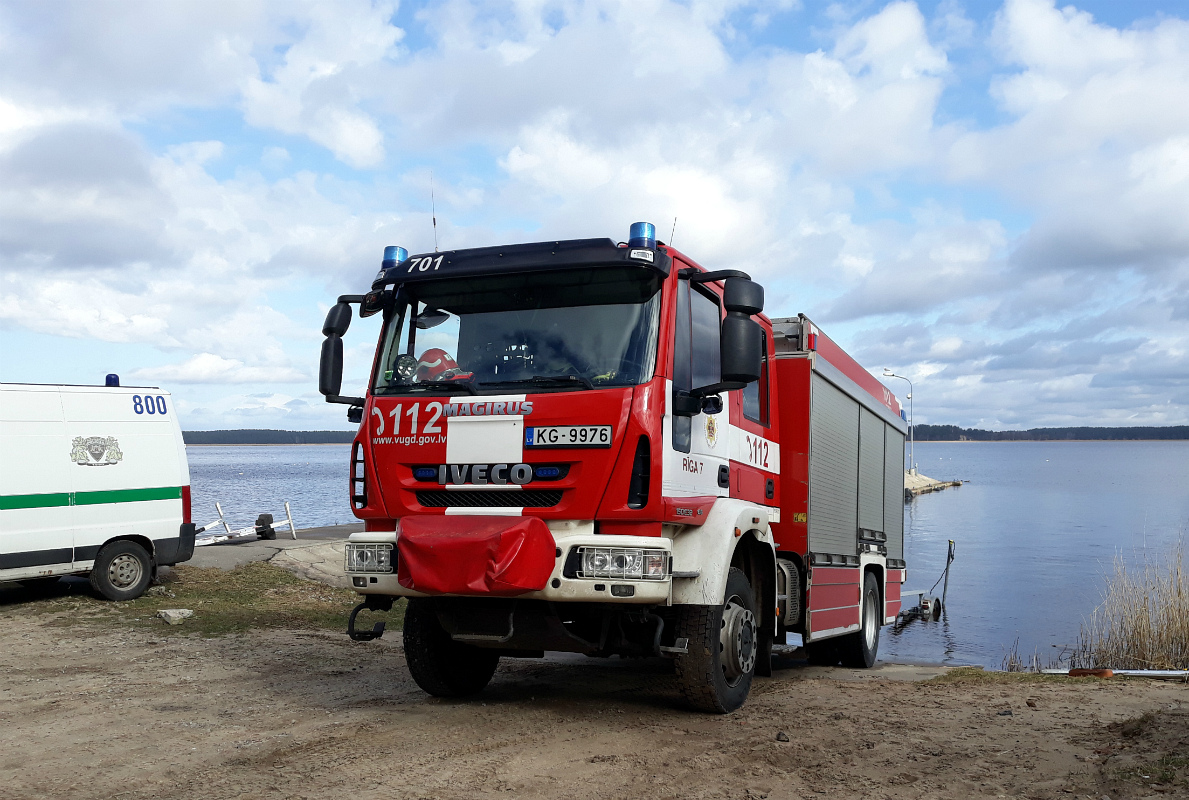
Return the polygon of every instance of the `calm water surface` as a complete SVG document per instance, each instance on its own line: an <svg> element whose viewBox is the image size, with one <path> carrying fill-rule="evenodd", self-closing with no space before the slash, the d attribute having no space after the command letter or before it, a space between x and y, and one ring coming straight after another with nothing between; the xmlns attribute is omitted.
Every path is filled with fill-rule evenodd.
<svg viewBox="0 0 1189 800"><path fill-rule="evenodd" d="M1022 655L1039 652L1042 664L1076 639L1082 619L1090 615L1098 601L1104 578L1117 555L1131 563L1169 554L1189 529L1189 442L990 442L986 443L917 443L916 457L920 472L934 478L970 480L969 484L916 498L905 506L905 545L909 578L906 588L929 588L943 569L948 538L956 540L957 556L951 570L948 613L942 623L913 623L897 635L885 627L879 656L888 660L979 664L997 668L1016 637Z"/></svg>
<svg viewBox="0 0 1189 800"><path fill-rule="evenodd" d="M199 526L218 518L214 502L220 502L228 522L233 528L250 526L260 513L272 513L277 521L284 517L284 502L289 500L297 528L304 528L357 522L349 507L348 492L350 444L336 445L264 446L187 446L187 454L191 475L193 519Z"/></svg>
<svg viewBox="0 0 1189 800"><path fill-rule="evenodd" d="M898 633L884 628L879 656L885 660L981 664L998 668L1008 647L1018 638L1021 653L1039 652L1043 662L1076 639L1081 620L1096 606L1104 575L1117 555L1132 562L1168 553L1189 530L1189 442L1021 442L1017 443L918 443L915 454L921 472L934 478L969 480L970 484L917 498L905 505L908 588L928 589L942 572L948 538L957 542L957 558L951 570L947 616L939 623L913 623ZM256 447L188 447L196 523L215 519L214 502L219 499L233 528L250 525L261 511L283 516L283 500L291 501L298 528L354 522L347 500L349 445Z"/></svg>

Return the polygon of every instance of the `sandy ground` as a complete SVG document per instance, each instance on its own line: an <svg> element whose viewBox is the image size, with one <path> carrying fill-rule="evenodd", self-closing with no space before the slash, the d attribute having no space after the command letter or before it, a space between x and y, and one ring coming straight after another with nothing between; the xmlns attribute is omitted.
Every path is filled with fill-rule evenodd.
<svg viewBox="0 0 1189 800"><path fill-rule="evenodd" d="M405 669L398 632L373 643L353 643L339 633L279 630L209 639L100 625L63 626L53 615L4 614L0 631L0 798L571 798L794 798L818 796L867 798L1066 797L1104 798L1189 797L1185 765L1189 756L1189 686L1114 680L924 682L944 669L887 666L864 672L783 663L773 679L757 679L745 709L730 716L697 715L682 708L668 661L602 661L577 657L504 661L489 689L472 701L443 701L421 694Z"/></svg>

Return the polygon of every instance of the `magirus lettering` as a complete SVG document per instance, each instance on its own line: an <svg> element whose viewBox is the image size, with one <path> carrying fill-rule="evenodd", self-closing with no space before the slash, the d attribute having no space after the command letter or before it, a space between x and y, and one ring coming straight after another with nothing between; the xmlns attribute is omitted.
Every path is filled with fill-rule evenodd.
<svg viewBox="0 0 1189 800"><path fill-rule="evenodd" d="M483 464L443 464L438 466L438 481L440 485L458 485L462 484L483 485L525 485L533 479L533 467L527 464L511 464L502 463L493 465Z"/></svg>
<svg viewBox="0 0 1189 800"><path fill-rule="evenodd" d="M452 401L444 406L444 415L448 417L457 416L487 416L510 415L530 415L533 410L533 401L489 402L484 401L478 402Z"/></svg>

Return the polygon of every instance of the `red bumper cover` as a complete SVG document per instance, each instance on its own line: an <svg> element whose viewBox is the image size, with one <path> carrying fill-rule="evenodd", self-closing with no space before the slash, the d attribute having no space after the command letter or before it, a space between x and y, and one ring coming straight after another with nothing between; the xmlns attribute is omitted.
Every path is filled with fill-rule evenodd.
<svg viewBox="0 0 1189 800"><path fill-rule="evenodd" d="M543 589L554 569L556 544L549 529L541 519L534 517L478 516L421 516L402 518L397 544L398 556L398 582L406 588L425 593L444 594L513 596Z"/></svg>

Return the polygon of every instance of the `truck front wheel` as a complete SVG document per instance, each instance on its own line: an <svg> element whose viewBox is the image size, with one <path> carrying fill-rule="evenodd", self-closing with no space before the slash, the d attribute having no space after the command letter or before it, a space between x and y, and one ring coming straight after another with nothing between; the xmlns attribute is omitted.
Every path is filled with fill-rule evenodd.
<svg viewBox="0 0 1189 800"><path fill-rule="evenodd" d="M713 713L728 713L742 706L748 695L760 649L753 590L745 574L737 568L731 568L727 579L724 604L720 606L681 606L676 636L688 639L688 652L677 657L675 666L679 684L686 699L696 709Z"/></svg>
<svg viewBox="0 0 1189 800"><path fill-rule="evenodd" d="M432 606L432 600L425 598L410 598L404 619L403 640L407 665L417 685L432 696L451 697L472 695L480 691L490 682L499 661L498 651L476 647L454 641L442 627Z"/></svg>

